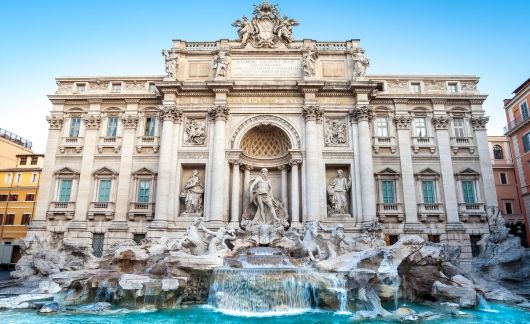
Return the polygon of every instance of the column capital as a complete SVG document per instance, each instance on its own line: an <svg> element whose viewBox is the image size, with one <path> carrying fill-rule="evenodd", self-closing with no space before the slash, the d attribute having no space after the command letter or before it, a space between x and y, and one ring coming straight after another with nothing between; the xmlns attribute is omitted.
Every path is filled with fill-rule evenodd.
<svg viewBox="0 0 530 324"><path fill-rule="evenodd" d="M229 164L236 165L240 165L243 163L238 159L231 159L227 162L229 162Z"/></svg>
<svg viewBox="0 0 530 324"><path fill-rule="evenodd" d="M84 120L87 129L99 129L101 122L101 116L98 114L88 114L83 117L83 122Z"/></svg>
<svg viewBox="0 0 530 324"><path fill-rule="evenodd" d="M218 120L222 120L226 121L227 120L230 113L230 109L227 104L216 104L208 111L209 117L217 121Z"/></svg>
<svg viewBox="0 0 530 324"><path fill-rule="evenodd" d="M167 104L169 105L162 105L159 107L160 111L160 116L163 122L167 120L172 121L175 123L180 123L182 120L182 110L181 108L177 108L176 106L172 104Z"/></svg>
<svg viewBox="0 0 530 324"><path fill-rule="evenodd" d="M321 122L322 120L323 114L323 110L321 110L319 105L315 104L311 104L309 105L304 105L302 108L302 114L305 118L306 122L309 121L314 121Z"/></svg>
<svg viewBox="0 0 530 324"><path fill-rule="evenodd" d="M286 170L290 167L290 163L286 163L288 164L283 164L278 166L277 168L281 171Z"/></svg>
<svg viewBox="0 0 530 324"><path fill-rule="evenodd" d="M302 164L302 160L298 159L293 159L289 161L289 165L291 166L295 166L300 165Z"/></svg>
<svg viewBox="0 0 530 324"><path fill-rule="evenodd" d="M352 122L363 121L369 121L372 119L373 115L373 110L370 106L366 105L359 105L349 111L349 114Z"/></svg>
<svg viewBox="0 0 530 324"><path fill-rule="evenodd" d="M470 119L470 122L474 131L485 131L486 129L486 125L489 121L489 117L487 116L478 116L472 115Z"/></svg>
<svg viewBox="0 0 530 324"><path fill-rule="evenodd" d="M136 129L139 119L137 114L126 114L122 116L122 122L125 129Z"/></svg>
<svg viewBox="0 0 530 324"><path fill-rule="evenodd" d="M412 119L410 115L406 114L401 114L393 117L393 121L396 126L397 129L401 129L406 130L410 129L411 121Z"/></svg>
<svg viewBox="0 0 530 324"><path fill-rule="evenodd" d="M440 115L436 116L431 117L431 121L433 125L435 130L447 130L449 126L449 123L450 119L448 116L444 115Z"/></svg>
<svg viewBox="0 0 530 324"><path fill-rule="evenodd" d="M252 166L248 164L242 164L241 162L240 168L241 170L246 171L250 171L254 169L253 166Z"/></svg>
<svg viewBox="0 0 530 324"><path fill-rule="evenodd" d="M62 128L64 120L64 116L61 114L59 115L55 115L47 116L46 119L49 124L49 128L50 130L53 129L59 130Z"/></svg>

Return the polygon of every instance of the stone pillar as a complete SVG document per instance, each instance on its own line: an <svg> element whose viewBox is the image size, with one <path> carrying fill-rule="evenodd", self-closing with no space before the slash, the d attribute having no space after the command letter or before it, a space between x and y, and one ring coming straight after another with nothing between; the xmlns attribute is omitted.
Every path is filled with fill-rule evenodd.
<svg viewBox="0 0 530 324"><path fill-rule="evenodd" d="M376 194L374 175L373 164L370 129L369 124L373 115L372 107L359 105L350 111L351 118L358 123L359 151L358 155L359 159L360 179L360 187L363 193L361 197L362 201L363 223L372 222L376 220Z"/></svg>
<svg viewBox="0 0 530 324"><path fill-rule="evenodd" d="M498 203L494 178L486 130L486 125L489 120L489 117L479 116L472 116L470 121L475 134L475 138L480 162L480 169L484 190L486 206L498 206Z"/></svg>
<svg viewBox="0 0 530 324"><path fill-rule="evenodd" d="M356 222L362 221L362 192L360 182L360 167L359 163L360 159L359 150L359 144L358 127L357 120L351 118L352 143L354 159L353 163L353 167L351 171L353 180L352 183L351 195L352 201L352 212Z"/></svg>
<svg viewBox="0 0 530 324"><path fill-rule="evenodd" d="M288 209L288 191L287 174L287 170L288 166L286 165L282 165L277 168L281 171L281 200L285 208Z"/></svg>
<svg viewBox="0 0 530 324"><path fill-rule="evenodd" d="M210 149L213 155L212 176L211 187L210 211L209 220L222 222L224 217L225 189L225 173L226 169L225 150L225 131L226 123L229 113L229 109L227 105L223 104L216 104L209 112L210 116L215 119L215 128L214 130L215 136L212 149Z"/></svg>
<svg viewBox="0 0 530 324"><path fill-rule="evenodd" d="M169 194L170 200L168 201L169 205L168 212L168 216L170 221L174 221L178 215L180 207L180 201L179 197L180 193L180 183L178 177L178 149L180 142L180 135L182 119L181 112L179 115L175 116L172 139L171 148L170 179L170 190Z"/></svg>
<svg viewBox="0 0 530 324"><path fill-rule="evenodd" d="M52 115L46 118L49 124L49 130L48 137L42 171L40 179L40 184L35 212L32 221L28 227L29 232L44 231L46 230L46 215L50 201L57 199L53 196L52 188L54 181L55 164L58 146L61 140L62 128L64 121L64 117L62 113L52 112ZM59 110L63 109L62 104Z"/></svg>
<svg viewBox="0 0 530 324"><path fill-rule="evenodd" d="M243 165L244 174L243 181L243 192L242 196L243 202L243 212L244 212L248 209L250 202L250 194L249 190L250 176L250 172L252 169L252 167L248 165Z"/></svg>
<svg viewBox="0 0 530 324"><path fill-rule="evenodd" d="M299 171L298 165L302 162L299 160L290 160L291 170L291 225L300 225L300 215L299 196L299 192L300 188L299 183Z"/></svg>
<svg viewBox="0 0 530 324"><path fill-rule="evenodd" d="M210 204L212 193L212 185L211 187L212 178L213 154L208 154L208 163L205 172L205 183L204 206L204 216L206 216L205 220L209 217L210 211ZM213 118L209 118L208 127L208 149L211 151L212 150L215 136L214 135L215 120Z"/></svg>
<svg viewBox="0 0 530 324"><path fill-rule="evenodd" d="M229 162L232 164L232 175L231 210L231 222L235 223L239 223L240 207L240 162L239 160L233 160Z"/></svg>
<svg viewBox="0 0 530 324"><path fill-rule="evenodd" d="M307 105L303 107L303 114L305 118L305 143L306 161L305 165L306 169L306 177L307 217L307 221L320 221L320 193L322 188L320 188L322 182L320 178L321 172L320 173L321 160L319 157L319 151L320 146L318 142L317 125L316 126L317 120L322 118L322 112L318 105Z"/></svg>
<svg viewBox="0 0 530 324"><path fill-rule="evenodd" d="M134 147L137 126L139 119L137 113L138 101L131 102L127 102L127 111L122 117L123 132L120 165L116 191L115 217L111 225L112 231L118 231L127 232L128 228L127 221L127 216L129 205L129 201L131 201L130 193L130 189L133 159ZM116 238L126 239L126 237L117 237L125 235L116 235Z"/></svg>
<svg viewBox="0 0 530 324"><path fill-rule="evenodd" d="M397 132L399 150L399 154L401 170L401 176L403 191L403 198L405 217L405 221L404 232L422 232L418 220L417 211L416 186L412 164L411 136L410 134L411 116L408 114L397 114L393 119ZM397 107L400 102L396 101L396 111L401 110L405 110Z"/></svg>
<svg viewBox="0 0 530 324"><path fill-rule="evenodd" d="M80 177L78 185L76 208L73 221L69 224L69 230L84 232L87 228L86 220L89 203L93 196L92 175L93 171L93 165L99 133L99 129L101 122L101 117L99 113L101 101L91 101L90 104L89 113L82 118L85 124L85 129L83 151L81 163Z"/></svg>
<svg viewBox="0 0 530 324"><path fill-rule="evenodd" d="M167 227L167 222L169 218L169 210L171 174L171 162L174 120L177 118L181 118L182 111L177 110L176 106L171 104L161 105L160 112L162 123L162 129L160 141L160 146L159 161L157 181L155 207L155 222L154 227L163 229Z"/></svg>
<svg viewBox="0 0 530 324"><path fill-rule="evenodd" d="M456 195L456 191L453 167L450 145L449 126L450 118L445 114L443 115L435 115L432 119L432 123L435 130L437 139L441 173L445 205L445 209L447 216L447 223L448 227L454 226L461 227L458 210L458 200Z"/></svg>

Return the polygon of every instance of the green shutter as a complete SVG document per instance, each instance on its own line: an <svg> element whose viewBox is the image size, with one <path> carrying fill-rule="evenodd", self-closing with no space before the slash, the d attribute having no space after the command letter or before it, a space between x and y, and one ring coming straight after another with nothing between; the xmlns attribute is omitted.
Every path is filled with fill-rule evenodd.
<svg viewBox="0 0 530 324"><path fill-rule="evenodd" d="M434 188L433 181L424 181L422 182L423 192L423 202L426 203L433 203L435 202L434 195Z"/></svg>
<svg viewBox="0 0 530 324"><path fill-rule="evenodd" d="M100 180L99 184L98 201L99 202L108 202L110 197L111 180Z"/></svg>
<svg viewBox="0 0 530 324"><path fill-rule="evenodd" d="M142 180L139 184L138 197L138 202L143 203L147 203L149 202L150 186L150 182L146 180Z"/></svg>
<svg viewBox="0 0 530 324"><path fill-rule="evenodd" d="M72 184L72 180L60 180L59 197L59 201L62 202L67 202L70 200L70 196Z"/></svg>
<svg viewBox="0 0 530 324"><path fill-rule="evenodd" d="M466 181L462 181L462 186L464 202L468 204L475 203L475 198L473 181L469 180L464 180Z"/></svg>
<svg viewBox="0 0 530 324"><path fill-rule="evenodd" d="M394 181L392 180L383 180L382 182L383 196L383 203L395 203L394 194Z"/></svg>

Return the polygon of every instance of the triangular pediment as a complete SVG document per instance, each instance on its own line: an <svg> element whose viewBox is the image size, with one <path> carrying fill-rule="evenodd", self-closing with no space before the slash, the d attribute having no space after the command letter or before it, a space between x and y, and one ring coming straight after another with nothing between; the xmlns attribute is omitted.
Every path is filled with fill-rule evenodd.
<svg viewBox="0 0 530 324"><path fill-rule="evenodd" d="M93 172L93 175L103 176L108 175L117 175L118 173L106 167L101 167L103 168L97 169L97 170Z"/></svg>
<svg viewBox="0 0 530 324"><path fill-rule="evenodd" d="M133 171L133 175L140 176L144 175L145 176L152 176L156 175L156 173L144 167L134 172Z"/></svg>
<svg viewBox="0 0 530 324"><path fill-rule="evenodd" d="M65 168L60 169L55 172L55 175L79 175L79 172L76 171L68 167L63 167Z"/></svg>
<svg viewBox="0 0 530 324"><path fill-rule="evenodd" d="M415 175L432 176L440 176L440 173L428 167L416 173Z"/></svg>
<svg viewBox="0 0 530 324"><path fill-rule="evenodd" d="M399 175L399 172L391 168L388 167L376 173L378 175Z"/></svg>
<svg viewBox="0 0 530 324"><path fill-rule="evenodd" d="M476 176L480 175L480 173L470 168L466 168L456 173L455 174L455 175L459 175L461 176L465 175Z"/></svg>

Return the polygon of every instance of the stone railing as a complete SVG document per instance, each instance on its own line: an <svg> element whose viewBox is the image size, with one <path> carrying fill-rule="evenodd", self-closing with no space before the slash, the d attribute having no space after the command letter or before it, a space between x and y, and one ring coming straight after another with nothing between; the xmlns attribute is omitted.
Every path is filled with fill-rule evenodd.
<svg viewBox="0 0 530 324"><path fill-rule="evenodd" d="M413 138L412 136L412 146L414 153L418 153L421 148L427 148L433 153L435 152L436 148L434 140L434 137L428 137L426 136L422 137L418 137L414 136Z"/></svg>
<svg viewBox="0 0 530 324"><path fill-rule="evenodd" d="M157 136L139 136L137 139L136 149L138 153L141 153L143 148L152 148L155 154L156 153L158 152L159 144L159 137Z"/></svg>
<svg viewBox="0 0 530 324"><path fill-rule="evenodd" d="M485 220L486 222L486 215L485 204L483 203L459 203L459 213L461 222L465 222L469 221L469 217L472 216L478 216L480 221L484 222Z"/></svg>
<svg viewBox="0 0 530 324"><path fill-rule="evenodd" d="M425 222L428 220L429 216L436 216L438 222L442 222L446 219L444 207L443 203L418 203L418 211L419 219L421 222Z"/></svg>
<svg viewBox="0 0 530 324"><path fill-rule="evenodd" d="M146 218L148 220L153 220L154 216L154 209L155 204L150 202L151 203L135 202L130 202L129 207L128 216L129 220L134 221L136 217L142 216Z"/></svg>
<svg viewBox="0 0 530 324"><path fill-rule="evenodd" d="M115 153L119 153L121 148L122 141L121 137L113 136L101 136L98 145L97 145L99 153L103 153L103 152L105 148L109 148L113 149Z"/></svg>
<svg viewBox="0 0 530 324"><path fill-rule="evenodd" d="M113 202L91 202L87 213L87 217L90 221L94 219L96 215L103 215L108 220L112 220L113 217L115 213L115 203Z"/></svg>
<svg viewBox="0 0 530 324"><path fill-rule="evenodd" d="M372 137L373 143L373 147L374 153L378 154L381 147L382 148L389 148L391 152L391 153L395 153L397 144L396 143L396 138L393 136L388 136L384 137L380 136L374 136Z"/></svg>
<svg viewBox="0 0 530 324"><path fill-rule="evenodd" d="M75 202L65 202L53 201L49 203L49 204L47 212L48 219L54 219L56 215L64 215L65 219L69 220L73 218L73 215L75 211Z"/></svg>
<svg viewBox="0 0 530 324"><path fill-rule="evenodd" d="M455 154L459 152L457 151L462 148L463 149L469 149L470 154L473 154L475 150L475 144L472 137L451 137L450 142L451 140L451 148Z"/></svg>
<svg viewBox="0 0 530 324"><path fill-rule="evenodd" d="M211 51L216 50L217 46L218 45L214 42L186 42L186 50L191 51Z"/></svg>
<svg viewBox="0 0 530 324"><path fill-rule="evenodd" d="M387 218L388 217L396 217L398 222L402 222L404 219L403 205L400 203L378 203L377 206L377 211L378 217L381 222L384 222Z"/></svg>
<svg viewBox="0 0 530 324"><path fill-rule="evenodd" d="M61 153L65 153L66 149L73 149L77 152L75 153L80 153L83 147L84 143L84 139L81 137L63 137L60 144L59 149Z"/></svg>
<svg viewBox="0 0 530 324"><path fill-rule="evenodd" d="M346 44L347 43L341 42L317 42L316 44L317 50L322 51L344 51L347 49Z"/></svg>

